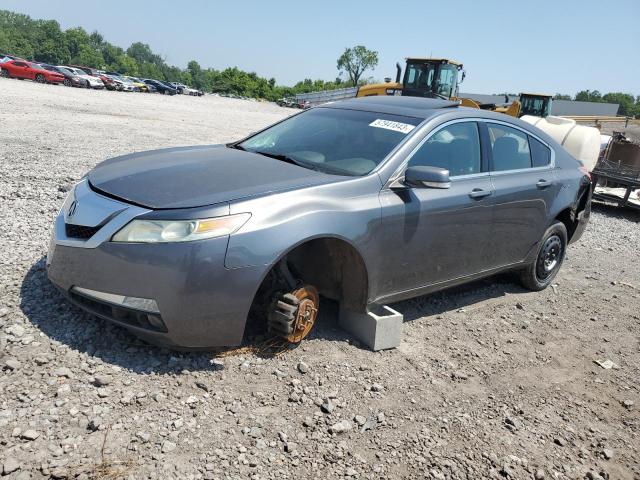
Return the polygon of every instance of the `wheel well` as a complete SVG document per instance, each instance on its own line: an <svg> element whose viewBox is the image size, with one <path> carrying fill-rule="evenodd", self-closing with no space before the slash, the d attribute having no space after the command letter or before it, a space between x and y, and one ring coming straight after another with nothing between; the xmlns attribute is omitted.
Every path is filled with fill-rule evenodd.
<svg viewBox="0 0 640 480"><path fill-rule="evenodd" d="M570 241L572 236L576 229L577 225L575 218L575 213L571 208L567 208L561 212L556 216L556 220L560 221L564 224L567 231L567 240Z"/></svg>
<svg viewBox="0 0 640 480"><path fill-rule="evenodd" d="M294 280L315 286L322 296L342 302L347 309L362 310L366 308L368 296L368 276L365 264L360 254L354 247L344 240L326 237L310 240L297 246L280 258L268 273L258 291L254 300L254 306L260 305L270 301L269 296L282 287L286 288L287 280L282 268L283 261Z"/></svg>

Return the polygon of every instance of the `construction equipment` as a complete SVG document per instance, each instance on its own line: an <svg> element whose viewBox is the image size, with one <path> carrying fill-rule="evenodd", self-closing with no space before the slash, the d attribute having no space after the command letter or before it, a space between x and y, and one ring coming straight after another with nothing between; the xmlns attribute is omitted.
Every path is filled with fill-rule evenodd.
<svg viewBox="0 0 640 480"><path fill-rule="evenodd" d="M588 171L593 170L599 157L601 146L601 137L600 132L597 128L577 124L576 120L557 116L544 116L522 115L521 119L526 122L535 126L549 135L561 145L575 158L581 161Z"/></svg>
<svg viewBox="0 0 640 480"><path fill-rule="evenodd" d="M442 58L430 58L408 57L406 61L404 76L402 76L402 69L399 63L396 64L397 71L395 83L388 82L380 84L373 84L361 86L357 92L357 97L384 95L396 95L448 99L458 98L458 85L464 80L465 74L462 63ZM459 72L463 73L459 81Z"/></svg>
<svg viewBox="0 0 640 480"><path fill-rule="evenodd" d="M357 91L356 97L383 95L396 95L448 99L459 102L463 106L495 111L516 117L527 115L542 117L548 116L551 110L552 96L547 94L525 93L520 94L519 100L509 103L507 97L504 105L488 104L482 104L472 99L459 97L459 85L464 80L466 73L463 68L463 64L449 59L441 58L430 58L408 57L403 76L400 64L396 64L397 71L395 84L390 81L380 84L362 85Z"/></svg>
<svg viewBox="0 0 640 480"><path fill-rule="evenodd" d="M594 198L602 200L614 201L620 206L629 206L640 208L640 167L640 143L629 139L622 132L614 132L603 153L592 172L592 182L594 186Z"/></svg>

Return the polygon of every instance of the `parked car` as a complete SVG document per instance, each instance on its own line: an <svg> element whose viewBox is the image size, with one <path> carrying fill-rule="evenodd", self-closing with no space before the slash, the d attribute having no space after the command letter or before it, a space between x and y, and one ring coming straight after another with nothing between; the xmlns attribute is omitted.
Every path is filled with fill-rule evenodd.
<svg viewBox="0 0 640 480"><path fill-rule="evenodd" d="M176 88L172 85L167 82L162 82L158 80L150 79L145 79L144 82L149 85L153 85L157 90L157 92L163 94L174 95L178 93Z"/></svg>
<svg viewBox="0 0 640 480"><path fill-rule="evenodd" d="M0 64L0 76L22 79L29 79L41 83L49 83L56 84L63 83L65 78L61 73L50 71L35 63L21 60L9 60Z"/></svg>
<svg viewBox="0 0 640 480"><path fill-rule="evenodd" d="M88 74L84 71L78 68L69 66L57 66L68 70L84 80L86 88L97 89L101 89L105 88L104 82L97 77Z"/></svg>
<svg viewBox="0 0 640 480"><path fill-rule="evenodd" d="M183 88L184 90L185 85L178 82L168 82L175 88L176 88L178 94L182 94L184 93Z"/></svg>
<svg viewBox="0 0 640 480"><path fill-rule="evenodd" d="M90 67L83 66L77 65L69 65L69 66L82 71L86 74L92 76L96 77L100 77L100 71L94 68Z"/></svg>
<svg viewBox="0 0 640 480"><path fill-rule="evenodd" d="M183 94L193 96L201 96L205 93L201 91L187 86L183 86L182 88L183 90Z"/></svg>
<svg viewBox="0 0 640 480"><path fill-rule="evenodd" d="M132 83L136 88L137 89L136 91L144 92L148 92L148 89L146 84L142 81L134 77L128 76L123 76L122 78L127 81Z"/></svg>
<svg viewBox="0 0 640 480"><path fill-rule="evenodd" d="M62 74L64 77L63 85L71 87L85 87L85 80L69 70L65 68L55 66L47 64L39 64L44 68L49 71L56 72Z"/></svg>
<svg viewBox="0 0 640 480"><path fill-rule="evenodd" d="M130 92L137 91L137 87L131 82L119 76L107 75L112 79L116 86L116 89L120 91Z"/></svg>
<svg viewBox="0 0 640 480"><path fill-rule="evenodd" d="M107 90L118 90L118 86L114 80L108 75L103 71L96 71L96 73L98 77L102 81L104 85Z"/></svg>
<svg viewBox="0 0 640 480"><path fill-rule="evenodd" d="M539 291L551 284L562 264L568 244L580 239L589 218L591 191L588 171L552 138L528 123L499 113L466 108L448 100L387 96L346 100L308 109L233 144L183 147L136 153L107 160L90 171L70 192L56 220L46 264L50 280L75 303L87 311L128 328L149 341L175 347L207 347L236 345L241 341L249 313L272 332L295 342L313 326L321 295L340 302L340 311L365 312L379 305L421 295L508 270L517 271L524 287Z"/></svg>

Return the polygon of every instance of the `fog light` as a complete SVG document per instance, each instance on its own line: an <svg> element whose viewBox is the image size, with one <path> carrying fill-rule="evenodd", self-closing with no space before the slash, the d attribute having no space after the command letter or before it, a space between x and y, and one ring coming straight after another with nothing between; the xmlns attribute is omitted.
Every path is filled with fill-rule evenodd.
<svg viewBox="0 0 640 480"><path fill-rule="evenodd" d="M159 316L151 314L148 314L147 317L149 324L157 330L166 331L166 328L163 321L162 320Z"/></svg>
<svg viewBox="0 0 640 480"><path fill-rule="evenodd" d="M97 291L80 287L74 286L71 291L89 298L124 307L136 310L159 314L160 313L156 300L150 299L120 295Z"/></svg>
<svg viewBox="0 0 640 480"><path fill-rule="evenodd" d="M159 309L155 300L151 299L132 297L127 296L122 299L122 305L130 308L144 311L149 312L159 313Z"/></svg>

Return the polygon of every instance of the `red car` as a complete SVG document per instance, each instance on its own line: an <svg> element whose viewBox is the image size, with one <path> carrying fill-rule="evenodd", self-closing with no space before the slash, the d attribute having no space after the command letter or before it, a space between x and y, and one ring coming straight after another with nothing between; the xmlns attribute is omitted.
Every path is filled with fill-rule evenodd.
<svg viewBox="0 0 640 480"><path fill-rule="evenodd" d="M33 80L39 83L63 83L65 78L63 74L47 70L41 66L27 61L14 59L0 64L1 75L4 77L8 77Z"/></svg>

